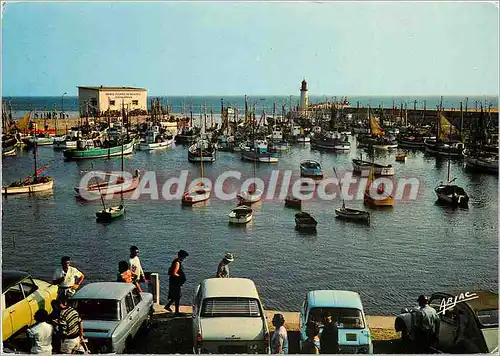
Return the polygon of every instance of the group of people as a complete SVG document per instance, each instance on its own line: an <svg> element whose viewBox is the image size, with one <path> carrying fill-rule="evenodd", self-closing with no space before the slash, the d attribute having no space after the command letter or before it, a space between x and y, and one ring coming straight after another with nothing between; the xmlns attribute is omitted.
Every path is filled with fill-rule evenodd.
<svg viewBox="0 0 500 356"><path fill-rule="evenodd" d="M338 333L338 328L331 314L326 312L323 316L323 329L320 336L320 325L313 321L309 321L306 325L306 335L307 337L302 346L302 354L335 354L339 353ZM275 329L271 338L271 354L287 354L289 351L287 330L284 325L285 321L283 314L279 313L273 315L272 323Z"/></svg>

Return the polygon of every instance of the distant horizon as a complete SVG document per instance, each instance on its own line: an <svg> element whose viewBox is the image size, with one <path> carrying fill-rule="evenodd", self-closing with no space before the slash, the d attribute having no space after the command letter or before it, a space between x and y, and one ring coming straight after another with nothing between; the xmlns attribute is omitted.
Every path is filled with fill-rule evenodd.
<svg viewBox="0 0 500 356"><path fill-rule="evenodd" d="M468 97L494 97L500 100L500 94L453 94L449 95L443 94L415 94L410 95L370 94L312 94L307 97L341 97L386 97L439 97L443 96L443 98L452 97L456 98L461 97L467 98ZM205 95L201 94L187 95L177 94L173 95L163 94L151 94L147 93L148 97L182 97L186 98L193 97L219 97L223 98L238 97L244 97L245 95L250 98L263 97L287 97L291 96L296 97L300 97L300 94L251 94L253 95L245 94L232 94L228 95L222 94L209 94ZM19 98L31 98L35 97L40 98L59 98L63 95L2 95L2 98L16 97ZM66 94L65 97L78 97L78 94L74 95L70 95Z"/></svg>

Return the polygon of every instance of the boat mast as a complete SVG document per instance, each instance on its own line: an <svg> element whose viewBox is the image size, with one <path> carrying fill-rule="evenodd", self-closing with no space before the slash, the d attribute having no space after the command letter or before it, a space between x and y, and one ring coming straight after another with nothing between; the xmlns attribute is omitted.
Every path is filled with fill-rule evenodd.
<svg viewBox="0 0 500 356"><path fill-rule="evenodd" d="M343 196L342 191L341 181L340 181L337 173L335 167L333 167L333 169L338 181L339 181L340 190L342 199L342 208L345 209L345 201Z"/></svg>
<svg viewBox="0 0 500 356"><path fill-rule="evenodd" d="M37 164L37 146L38 148L36 132L37 130L37 123L34 123L35 134L34 141L34 166L35 170L34 177L34 182L37 183L38 183L38 179Z"/></svg>

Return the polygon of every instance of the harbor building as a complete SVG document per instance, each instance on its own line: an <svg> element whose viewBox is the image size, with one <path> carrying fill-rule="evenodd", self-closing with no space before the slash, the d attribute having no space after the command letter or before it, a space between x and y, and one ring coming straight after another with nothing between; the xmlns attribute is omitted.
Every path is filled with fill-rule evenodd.
<svg viewBox="0 0 500 356"><path fill-rule="evenodd" d="M147 89L132 87L106 87L102 86L78 86L78 101L80 116L84 116L88 109L92 112L103 113L109 109L111 111L121 111L122 105L126 107L128 111L139 110L147 110Z"/></svg>
<svg viewBox="0 0 500 356"><path fill-rule="evenodd" d="M303 112L303 111L307 111L308 107L308 94L307 83L304 78L304 81L303 79L301 87L300 92L300 99L299 110Z"/></svg>

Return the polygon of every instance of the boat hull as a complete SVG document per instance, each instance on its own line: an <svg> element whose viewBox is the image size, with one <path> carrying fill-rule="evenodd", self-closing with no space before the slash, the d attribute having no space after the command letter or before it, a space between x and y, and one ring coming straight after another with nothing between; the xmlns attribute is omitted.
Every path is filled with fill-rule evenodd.
<svg viewBox="0 0 500 356"><path fill-rule="evenodd" d="M16 152L16 147L10 147L6 149L3 149L2 152L2 156L12 156L16 155L17 151Z"/></svg>
<svg viewBox="0 0 500 356"><path fill-rule="evenodd" d="M295 219L296 229L301 230L315 230L317 225L317 221L310 215L306 213L299 213L295 215Z"/></svg>
<svg viewBox="0 0 500 356"><path fill-rule="evenodd" d="M231 224L246 224L252 220L253 216L253 210L249 208L245 207L237 207L230 212L228 216L230 225Z"/></svg>
<svg viewBox="0 0 500 356"><path fill-rule="evenodd" d="M143 151L161 149L170 147L173 143L175 139L170 139L172 140L161 141L163 142L151 143L147 143L143 142L139 143L138 147L136 147L140 150L145 150Z"/></svg>
<svg viewBox="0 0 500 356"><path fill-rule="evenodd" d="M104 158L114 156L118 156L130 154L133 152L134 144L134 140L122 146L118 146L107 148L96 148L84 150L76 150L78 149L67 150L63 152L65 158L73 160Z"/></svg>
<svg viewBox="0 0 500 356"><path fill-rule="evenodd" d="M80 197L89 198L94 198L105 195L110 194L117 194L121 192L129 192L134 190L137 188L139 181L139 177L134 177L132 180L126 181L122 183L116 184L107 185L104 183L98 188L96 184L86 187L75 187L74 190Z"/></svg>
<svg viewBox="0 0 500 356"><path fill-rule="evenodd" d="M335 211L337 217L342 219L356 221L364 222L369 223L370 221L370 216L369 212L359 211L352 209L337 208Z"/></svg>
<svg viewBox="0 0 500 356"><path fill-rule="evenodd" d="M374 164L373 166L374 174L377 176L393 176L394 174L394 169L395 168L390 165L384 166L385 165ZM370 170L373 164L369 162L356 159L352 159L352 164L354 172L359 173Z"/></svg>
<svg viewBox="0 0 500 356"><path fill-rule="evenodd" d="M376 199L372 198L369 194L365 192L364 197L364 205L366 205L370 207L393 207L394 205L394 200L392 196L390 196L380 199Z"/></svg>
<svg viewBox="0 0 500 356"><path fill-rule="evenodd" d="M437 197L439 202L449 205L454 206L459 206L467 209L469 199L468 195L463 192L456 192L455 189L451 189L456 186L439 185L435 190ZM463 189L459 188L460 189L463 191Z"/></svg>
<svg viewBox="0 0 500 356"><path fill-rule="evenodd" d="M13 194L25 194L49 191L53 189L54 180L52 178L52 180L42 183L34 184L18 187L2 187L2 194L10 195Z"/></svg>
<svg viewBox="0 0 500 356"><path fill-rule="evenodd" d="M241 152L241 158L244 160L255 162L270 163L276 163L278 162L278 158L275 154L271 153L267 153L245 152Z"/></svg>
<svg viewBox="0 0 500 356"><path fill-rule="evenodd" d="M255 192L251 192L247 191L241 193L237 195L238 200L242 203L250 204L258 202L261 200L263 193L261 190L257 189Z"/></svg>
<svg viewBox="0 0 500 356"><path fill-rule="evenodd" d="M181 201L182 205L186 206L190 206L194 204L206 201L210 198L211 193L209 190L203 189L197 189L199 190L194 190L189 192L185 192L183 196Z"/></svg>
<svg viewBox="0 0 500 356"><path fill-rule="evenodd" d="M481 171L479 172L497 173L499 172L498 165L498 160L487 160L479 158L475 158L470 156L464 156L464 161L467 169L468 168L474 170Z"/></svg>
<svg viewBox="0 0 500 356"><path fill-rule="evenodd" d="M302 202L300 199L288 198L289 197L285 198L285 206L291 208L295 208L300 209L301 207Z"/></svg>

